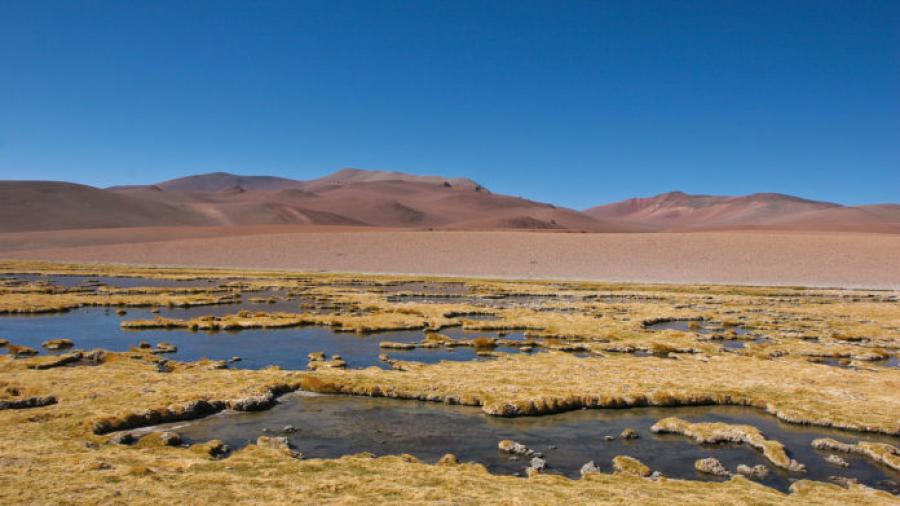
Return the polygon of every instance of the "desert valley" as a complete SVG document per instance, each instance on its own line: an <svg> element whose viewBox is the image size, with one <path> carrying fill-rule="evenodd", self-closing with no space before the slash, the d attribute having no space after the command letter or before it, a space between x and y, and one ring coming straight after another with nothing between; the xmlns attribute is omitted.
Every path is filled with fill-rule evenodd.
<svg viewBox="0 0 900 506"><path fill-rule="evenodd" d="M494 193L472 180L346 168L326 177L308 181L217 173L186 177L153 185L100 188L61 182L4 181L0 186L0 255L9 258L88 262L133 262L158 265L319 270L350 272L688 283L693 282L884 288L900 287L900 263L893 261L900 250L900 204L850 207L777 194L759 194L737 197L693 196L678 192L602 205L581 211Z"/></svg>

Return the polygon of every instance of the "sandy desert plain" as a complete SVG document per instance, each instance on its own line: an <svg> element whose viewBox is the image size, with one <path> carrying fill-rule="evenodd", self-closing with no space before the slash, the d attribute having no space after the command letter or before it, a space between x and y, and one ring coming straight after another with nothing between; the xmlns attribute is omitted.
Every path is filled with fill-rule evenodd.
<svg viewBox="0 0 900 506"><path fill-rule="evenodd" d="M848 207L773 194L725 198L674 193L576 211L492 193L471 181L348 169L312 182L213 173L148 186L101 189L65 183L0 181L0 425L0 499L4 504L210 502L288 503L536 503L897 504L900 491L900 205Z"/></svg>

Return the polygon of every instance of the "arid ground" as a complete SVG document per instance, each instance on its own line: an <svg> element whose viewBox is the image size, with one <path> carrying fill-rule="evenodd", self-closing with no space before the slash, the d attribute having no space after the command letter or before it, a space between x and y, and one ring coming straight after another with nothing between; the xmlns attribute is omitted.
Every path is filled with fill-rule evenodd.
<svg viewBox="0 0 900 506"><path fill-rule="evenodd" d="M193 227L75 230L0 234L0 258L244 268L544 279L568 279L670 283L704 283L892 289L900 288L900 235L829 232L730 232L595 234L555 232L398 230L352 227L258 225L241 227Z"/></svg>

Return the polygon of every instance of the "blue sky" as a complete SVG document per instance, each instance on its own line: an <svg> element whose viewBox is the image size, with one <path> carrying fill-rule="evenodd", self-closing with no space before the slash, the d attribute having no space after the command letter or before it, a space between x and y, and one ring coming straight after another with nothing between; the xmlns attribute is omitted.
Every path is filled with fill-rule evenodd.
<svg viewBox="0 0 900 506"><path fill-rule="evenodd" d="M900 201L900 1L781 1L447 2L308 1L286 2L66 2L0 0L0 179L61 179L100 186L149 182L214 170L312 179L347 166L470 177L494 190L578 208L677 189L695 193L734 194L774 191L851 204Z"/></svg>

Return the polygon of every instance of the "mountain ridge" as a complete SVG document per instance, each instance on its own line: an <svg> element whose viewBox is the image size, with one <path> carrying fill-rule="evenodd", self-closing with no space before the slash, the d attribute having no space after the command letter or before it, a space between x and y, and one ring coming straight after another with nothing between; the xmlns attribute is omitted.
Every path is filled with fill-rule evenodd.
<svg viewBox="0 0 900 506"><path fill-rule="evenodd" d="M0 232L84 228L162 226L233 226L293 224L432 229L487 229L552 230L590 232L650 232L764 229L768 230L853 231L900 233L900 204L848 206L771 192L734 196L690 194L676 190L649 197L632 198L579 211L514 196L493 193L472 179L413 174L391 171L346 168L316 179L302 180L266 175L239 175L221 171L198 174L145 185L112 186L104 189L72 183L37 181L0 181Z"/></svg>

